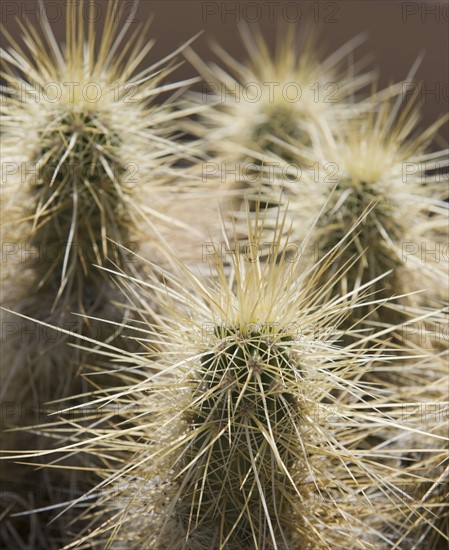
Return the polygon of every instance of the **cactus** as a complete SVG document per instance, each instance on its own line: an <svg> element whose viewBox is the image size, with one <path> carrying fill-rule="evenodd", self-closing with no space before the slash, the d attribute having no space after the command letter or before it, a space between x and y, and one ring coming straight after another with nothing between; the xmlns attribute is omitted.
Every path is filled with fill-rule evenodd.
<svg viewBox="0 0 449 550"><path fill-rule="evenodd" d="M349 227L357 227L355 237L341 257L341 263L333 263L325 274L326 279L344 263L356 259L346 272L340 293L354 289L389 272L388 276L381 279L372 287L374 299L387 299L393 296L403 296L399 302L402 308L378 308L376 305L355 311L360 319L370 314L379 321L390 324L404 323L409 317L403 306L439 309L447 306L448 286L443 283L443 274L447 268L447 261L441 253L448 213L440 172L447 151L429 152L429 147L445 117L416 136L419 112L413 99L397 114L400 104L398 100L384 100L377 111L354 120L337 140L330 137L328 141L318 138L317 157L321 169L329 160L337 167L334 181L326 180L322 169L324 181L309 188L309 192L323 195L322 204L328 197L328 202L317 226L314 241L319 244L319 254L323 255L344 236ZM300 199L295 204L300 208Z"/></svg>
<svg viewBox="0 0 449 550"><path fill-rule="evenodd" d="M435 404L442 393L427 393L444 371L442 365L429 368L421 351L382 343L382 331L366 338L365 346L341 344L341 322L351 311L347 296L331 298L327 290L314 288L314 282L322 276L321 267L298 277L298 267L287 261L286 249L279 241L284 232L281 222L273 244L277 261L262 260L258 254L263 225L254 228L248 211L250 249L240 250L238 241L229 274L218 253L210 265L215 276L210 281L197 276L173 256L174 274L151 264L152 275L140 283L142 294L135 295L137 311L155 314L153 303L158 309L158 325L137 325L144 348L157 337L162 349L157 359L144 352L123 355L118 349L112 355L124 367L118 370L123 386L92 395L99 413L111 403L120 407L124 420L117 422L115 412L106 410L101 421L89 428L89 440L72 430L71 443L58 449L58 454L77 451L105 457L105 467L98 471L103 497L80 515L91 523L79 532L71 547L85 543L95 547L163 549L318 548L390 549L397 540L412 541L411 533L426 527L428 510L419 497L413 496L423 479L437 481L434 453L446 438L442 433L443 425L414 415L415 399L426 399ZM399 362L404 373L401 387L368 381L386 366L394 370ZM410 455L421 453L423 441L427 451L409 467ZM410 423L403 422L404 411L410 412ZM127 286L127 276L119 276Z"/></svg>
<svg viewBox="0 0 449 550"><path fill-rule="evenodd" d="M291 487L290 472L295 464L297 451L292 444L301 420L300 405L294 391L297 381L299 365L291 359L292 335L248 330L238 325L228 328L216 327L217 350L204 356L194 376L197 389L193 392L191 405L186 420L195 434L186 454L186 464L191 465L203 454L183 491L182 500L187 509L186 517L203 519L208 508L214 516L222 515L220 545L245 546L255 541L263 548L269 532L276 541L286 538L285 517L291 509L289 502L296 497L295 488ZM280 462L273 468L275 457Z"/></svg>
<svg viewBox="0 0 449 550"><path fill-rule="evenodd" d="M358 110L352 96L373 81L374 74L360 72L366 64L366 59L354 64L351 71L344 66L349 63L349 55L364 39L359 36L345 44L326 58L320 56L316 37L309 28L304 28L301 42L295 25L278 28L275 52L271 54L261 31L251 31L245 26L240 27L241 35L247 54L247 60L243 64L232 58L223 48L214 43L213 50L226 68L206 64L190 49L186 50L185 55L197 69L207 84L205 91L211 91L210 100L212 108L204 111L200 126L192 126L205 141L204 146L221 160L235 161L235 157L257 153L278 155L287 160L288 152L279 146L278 140L287 141L292 140L306 148L310 147L309 126L318 125L331 116L332 120L343 120Z"/></svg>
<svg viewBox="0 0 449 550"><path fill-rule="evenodd" d="M98 266L116 267L136 275L139 266L135 258L131 261L128 248L151 240L151 229L146 222L149 206L146 195L178 190L177 174L172 166L182 154L183 147L171 139L174 133L172 122L186 114L169 102L160 107L152 101L162 90L178 89L190 83L186 81L161 86L161 82L172 70L176 51L166 59L137 73L137 66L153 45L146 41L145 29L141 28L125 46L124 37L130 21L120 28L122 12L116 1L109 6L100 38L84 20L84 2L67 2L66 46L60 49L43 13L42 37L31 25L23 27L27 53L7 34L13 48L1 54L8 67L5 75L7 84L2 103L2 126L7 165L17 170L5 170L3 181L5 236L27 251L19 261L26 274L22 289L12 298L5 293L3 304L33 318L65 326L73 314L108 317L119 324L126 316L118 294ZM95 334L95 321L86 319L76 322L75 332ZM3 287L20 288L13 276L18 266L12 261ZM104 339L113 338L118 327L108 329L103 325ZM55 98L49 96L48 81L58 92ZM40 390L44 393L48 381L45 376ZM127 58L119 53L119 47L125 47Z"/></svg>
<svg viewBox="0 0 449 550"><path fill-rule="evenodd" d="M126 244L142 224L143 215L137 203L145 185L156 191L169 180L170 166L177 159L182 148L168 139L173 131L169 121L184 116L183 112L174 113L172 105L154 106L150 99L158 94L160 82L171 72L170 66L161 71L155 71L159 63L133 76L140 59L150 50L151 42L144 46L145 34L141 29L127 45L128 57L126 61L117 52L124 39L123 29L119 35L120 15L116 1L108 11L101 38L97 40L92 28L84 29L83 3L67 3L67 44L63 53L59 48L50 28L44 27L45 39L38 38L31 28L26 32L30 50L39 52L39 63L35 65L22 56L19 48L3 55L10 68L7 78L11 96L5 95L3 126L6 144L13 147L24 141L27 154L22 160L32 166L30 177L21 185L12 177L7 183L25 198L28 210L23 216L32 220L28 244L39 249L33 266L40 290L59 282L58 300L63 295L77 295L83 310L85 286L101 286L104 276L92 265L113 262L120 268L130 268L126 261L127 252L111 243ZM55 101L43 92L48 80L58 86L59 94ZM180 88L189 82L180 82L166 86L173 89ZM23 81L12 69L22 70L28 80ZM92 100L88 87L95 87L97 94ZM35 87L23 93L23 82ZM50 247L54 257L42 253ZM51 51L47 54L46 47L50 43Z"/></svg>
<svg viewBox="0 0 449 550"><path fill-rule="evenodd" d="M353 97L367 86L374 78L374 72L363 72L367 59L351 64L350 55L363 40L363 36L355 37L327 57L322 56L316 35L307 27L303 28L302 36L298 40L298 29L293 25L278 28L274 53L271 52L260 30L250 30L242 24L240 30L247 57L244 63L238 62L216 43L212 46L223 67L204 63L193 50L187 48L185 55L204 79L202 99L193 97L194 102L201 102L203 106L198 122L188 122L185 129L200 138L202 149L219 168L211 174L207 173L207 178L214 181L230 194L232 211L245 222L245 208L241 197L247 193L252 200L250 204L253 210L261 200L259 192L262 187L264 198L272 191L276 201L268 204L276 208L279 204L278 174L283 173L282 189L289 195L289 177L310 164L311 132L315 128L328 127L331 120L336 126L358 112L369 108L370 103L355 103ZM302 151L299 159L295 149L293 155L285 144L292 143ZM285 163L289 165L287 170L288 178L282 171ZM288 198L281 204L286 207ZM272 172L277 176L273 182ZM236 214L242 209L241 217Z"/></svg>
<svg viewBox="0 0 449 550"><path fill-rule="evenodd" d="M91 384L107 384L106 375L88 384L81 375L93 357L68 345L76 342L76 336L82 334L129 348L134 344L122 336L129 310L114 285L98 266L119 268L135 276L142 267L137 258L130 256L129 249L152 241L152 228L147 219L157 196L182 191L180 174L173 166L188 148L175 141L179 133L173 121L186 115L172 100L158 106L153 99L167 90L180 90L196 79L168 84L162 83L176 66L176 57L182 48L144 70L138 66L154 44L146 38L147 26L140 26L126 43L124 38L130 26L119 3L115 0L108 5L101 32L97 35L93 26L94 2L67 2L65 47L59 46L44 12L40 14L41 28L36 30L31 21L22 25L24 46L20 45L5 31L10 47L1 51L6 85L2 92L2 221L4 226L2 251L7 251L3 273L2 305L29 318L23 321L7 312L2 313L3 358L1 403L14 402L17 414L2 418L3 429L32 422L38 417L41 422L49 401L85 392ZM51 441L17 432L4 432L4 447L50 445ZM33 320L65 328L64 334L42 329ZM50 485L36 476L31 486Z"/></svg>

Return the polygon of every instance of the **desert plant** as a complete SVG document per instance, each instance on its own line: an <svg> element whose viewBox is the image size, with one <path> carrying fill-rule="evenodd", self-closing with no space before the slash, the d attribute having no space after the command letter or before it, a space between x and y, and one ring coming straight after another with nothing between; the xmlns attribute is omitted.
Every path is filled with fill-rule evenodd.
<svg viewBox="0 0 449 550"><path fill-rule="evenodd" d="M2 416L2 428L39 423L48 417L48 402L87 390L89 386L79 374L86 371L87 356L67 344L74 343L78 334L90 335L102 341L130 347L130 341L120 338L129 312L120 293L97 266L116 266L135 276L141 267L129 252L152 240L152 229L147 219L158 212L154 197L179 194L186 185L173 165L182 157L189 158L188 146L180 143L176 120L187 114L176 106L176 95L196 79L170 83L164 82L178 65L176 58L183 47L143 70L139 67L154 43L147 39L147 25L140 25L131 36L131 25L118 1L109 4L100 33L94 27L93 2L67 2L65 45L59 46L45 13L40 14L41 27L36 29L32 22L21 24L23 46L5 31L10 48L1 52L5 85L2 91L2 253L2 305L28 317L22 321L7 312L2 312L3 359L1 401L3 405L13 404L14 413ZM30 446L52 444L40 434L25 436L23 432L3 432L3 447ZM35 320L66 328L65 335L39 328ZM161 105L155 101L159 94L174 92ZM150 247L153 257L157 257L157 249ZM37 487L38 475L30 483Z"/></svg>
<svg viewBox="0 0 449 550"><path fill-rule="evenodd" d="M254 225L248 212L251 247L242 250L236 240L229 273L219 253L211 255L212 278L197 276L172 256L175 274L151 264L152 275L139 283L143 293L133 293L128 276L117 273L135 301L134 307L148 318L157 318L157 323L135 326L143 347L140 353L131 354L108 348L99 351L121 366L123 387L93 393L90 407L106 408L103 418L88 428L89 440L74 429L69 442L54 453L82 452L101 457L100 482L94 491L103 496L81 516L91 522L68 547L90 544L94 547L131 548L344 548L391 548L402 538L410 545L409 533L427 526L427 507L414 494L419 483L441 474L433 467L441 455L438 442L446 441L441 419L435 424L411 412L415 397L425 398L425 388L436 384L442 370L429 369L420 350L382 344L382 332L367 337L363 345L341 344L341 323L354 306L346 296L331 297L328 287L314 288L313 281L321 276L322 265L298 277L297 266L287 261L286 249L279 241L285 230L281 222L273 244L276 261L262 260L258 253L263 226ZM402 386L372 383L365 378L386 367L406 370ZM158 359L143 351L156 337L162 348ZM409 468L410 454L420 452L425 441L426 454ZM111 403L119 407L126 419L117 423L116 410L107 410ZM416 390L415 379L423 380L423 386Z"/></svg>
<svg viewBox="0 0 449 550"><path fill-rule="evenodd" d="M113 303L119 296L98 266L114 265L136 275L137 262L130 260L129 249L151 239L149 226L145 224L147 196L172 190L178 192L179 182L171 165L182 155L183 146L170 139L174 134L173 120L186 115L172 103L154 104L154 98L164 91L181 89L190 82L161 83L175 67L176 52L146 69L138 71L139 64L152 46L143 27L129 40L125 41L130 21L121 27L120 10L116 1L108 10L101 36L96 36L92 23L86 28L83 3L67 2L66 46L61 49L43 14L42 36L30 25L23 27L26 52L9 36L12 49L1 53L6 65L4 75L7 83L2 100L2 125L5 156L3 183L5 240L15 244L14 250L6 248L8 258L5 274L3 303L33 318L64 324L72 313L96 315L117 321L125 315ZM74 332L89 331L90 320L75 320ZM45 376L39 392L44 392L49 380ZM39 343L37 355L46 347L45 341ZM16 292L12 299L8 292L9 286ZM20 265L19 282L15 277Z"/></svg>
<svg viewBox="0 0 449 550"><path fill-rule="evenodd" d="M243 24L240 28L242 40L247 53L247 59L242 63L234 59L221 47L215 43L211 46L225 68L215 64L206 64L190 49L186 50L185 55L197 69L203 79L202 101L208 100L212 108L204 111L199 124L190 126L191 130L204 138L204 148L220 160L234 162L244 154L251 158L258 153L281 155L288 161L288 152L279 148L278 140L285 141L291 139L306 149L310 147L310 128L320 126L326 119L345 120L358 108L364 109L367 105L357 105L354 101L354 96L374 80L374 72L361 72L368 62L366 58L356 62L349 56L364 39L361 35L348 42L327 57L322 56L316 34L304 26L300 35L295 25L278 28L274 53L271 52L260 30L250 30Z"/></svg>
<svg viewBox="0 0 449 550"><path fill-rule="evenodd" d="M382 101L376 110L350 120L335 139L330 133L315 133L314 154L317 160L317 179L311 186L310 181L304 181L304 188L298 185L296 197L289 195L291 208L295 210L307 209L310 196L312 205L321 202L323 209L312 238L314 260L325 255L347 232L349 228L355 228L355 237L337 262L332 261L323 275L328 279L345 264L356 258L339 283L342 287L334 290L341 294L355 289L387 272L389 276L379 279L372 289L376 298L402 297L398 304L402 306L433 308L437 310L447 307L448 287L443 281L448 259L443 253L447 234L448 205L445 201L444 166L447 150L434 151L430 148L445 117L418 134L419 108L413 99L401 108L401 97ZM360 319L372 312L371 320L396 324L407 320L407 313L398 308L379 308L375 306L355 311ZM308 229L297 226L299 234Z"/></svg>
<svg viewBox="0 0 449 550"><path fill-rule="evenodd" d="M279 26L273 53L259 29L250 29L242 24L239 29L246 52L246 60L239 62L215 42L211 46L220 63L206 63L190 48L185 50L185 55L202 77L203 94L191 95L193 103L202 105L198 120L187 122L186 130L198 137L207 162L203 166L203 180L213 182L230 196L230 210L237 212L242 209L242 223L245 224L245 209L242 198L246 191L253 196L254 188L272 191L276 195L275 208L279 205L279 182L286 195L292 181L309 162L311 147L311 130L319 128L328 129L345 121L356 113L370 108L370 102L355 102L355 97L374 80L374 71L364 72L368 59L364 58L355 62L352 54L364 39L362 35L354 38L326 57L316 35L310 27L304 26L299 29L294 25ZM299 159L296 148L293 156L284 144L292 140L302 153ZM250 204L254 208L262 199L257 195Z"/></svg>

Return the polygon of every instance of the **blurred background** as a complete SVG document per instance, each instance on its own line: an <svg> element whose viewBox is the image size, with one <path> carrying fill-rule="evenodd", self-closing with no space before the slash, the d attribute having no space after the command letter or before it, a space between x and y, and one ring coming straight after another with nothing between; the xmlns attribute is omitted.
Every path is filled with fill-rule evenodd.
<svg viewBox="0 0 449 550"><path fill-rule="evenodd" d="M260 26L268 42L273 44L277 26L284 22L301 27L307 22L317 29L324 52L330 53L348 40L361 33L366 33L366 41L356 50L356 59L368 54L373 55L373 66L379 70L380 84L384 86L391 82L405 79L411 67L421 53L425 55L413 82L423 81L423 87L419 95L423 116L422 124L427 126L449 110L449 2L428 1L355 0L283 1L279 0L243 1L152 0L120 0L123 21L131 19L129 33L137 32L139 25L153 18L149 33L149 39L155 38L156 44L143 64L156 61L198 33L203 32L195 41L193 47L204 60L214 59L209 47L210 39L216 39L233 57L244 62L245 52L238 31L239 22ZM39 2L32 0L4 0L1 5L1 21L13 37L20 39L20 22L27 18L39 25ZM46 16L60 42L64 42L65 16L65 0L43 0ZM100 27L105 14L114 5L109 0L94 0L94 22ZM186 62L170 79L195 76L195 70ZM440 131L440 147L445 147L449 141L449 126L447 122ZM2 46L6 46L6 39L2 36ZM201 91L201 83L195 88Z"/></svg>

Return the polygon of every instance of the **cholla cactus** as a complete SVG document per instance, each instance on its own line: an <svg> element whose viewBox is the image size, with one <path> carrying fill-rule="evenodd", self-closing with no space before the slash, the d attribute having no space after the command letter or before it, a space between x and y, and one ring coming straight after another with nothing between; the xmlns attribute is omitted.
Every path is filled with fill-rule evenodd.
<svg viewBox="0 0 449 550"><path fill-rule="evenodd" d="M152 239L152 232L146 218L158 209L156 196L182 191L179 175L172 166L180 157L190 154L175 139L179 134L175 121L187 113L175 107L175 98L168 98L161 106L154 103L158 95L173 90L175 95L194 80L163 84L177 65L175 59L183 47L146 69L139 68L154 43L147 40L146 27L140 26L132 37L127 37L130 26L119 3L109 2L100 35L94 30L94 3L67 2L65 46L59 46L45 15L41 14L42 27L38 30L31 23L22 25L24 47L6 33L11 48L1 52L4 68L2 75L6 83L2 91L2 194L3 250L6 254L3 272L2 305L35 319L66 328L68 335L42 330L32 320L21 322L5 313L2 319L3 360L1 401L13 403L18 415L6 417L11 425L28 423L29 411L36 413L47 402L88 389L80 375L86 355L66 345L78 334L86 334L106 342L117 340L129 313L120 294L98 266L115 266L135 276L139 270L138 260L130 258L128 250ZM4 433L4 446L24 446L27 436ZM115 323L98 322L94 317Z"/></svg>
<svg viewBox="0 0 449 550"><path fill-rule="evenodd" d="M5 78L7 83L2 103L3 142L6 153L3 182L5 239L17 244L16 256L29 257L20 267L27 274L22 293L28 298L21 303L16 297L5 296L4 303L32 317L62 324L71 312L107 317L106 303L115 321L122 319L124 313L110 305L118 295L97 266L114 265L135 275L137 266L131 262L126 247L147 238L151 231L144 221L149 209L148 197L175 188L173 164L182 154L182 146L170 139L174 132L172 121L186 114L168 102L159 107L152 102L161 91L183 88L189 81L163 85L161 81L171 72L176 52L150 67L137 73L138 66L151 47L142 28L125 44L129 21L120 29L121 10L116 2L109 6L100 39L96 35L91 23L86 29L83 3L67 2L66 46L60 48L43 15L42 38L31 25L24 29L28 55L9 37L13 49L1 52L6 64ZM14 275L7 272L4 288L18 285ZM17 263L11 262L12 272L17 272Z"/></svg>
<svg viewBox="0 0 449 550"><path fill-rule="evenodd" d="M278 29L273 53L259 30L249 30L246 26L239 27L248 58L241 64L216 44L213 48L223 66L204 63L190 48L184 53L203 77L202 101L204 108L197 123L189 122L186 129L199 137L204 151L211 156L202 167L203 181L214 181L230 198L228 209L243 226L241 236L243 240L246 213L242 198L245 194L253 211L258 203L286 210L290 198L312 178L314 161L311 138L312 133L319 130L323 132L338 128L357 114L372 108L375 96L363 102L355 102L355 97L374 80L374 72L364 72L367 58L354 62L353 53L363 40L363 36L355 37L327 57L320 54L321 48L310 27L303 27L300 34L296 25L286 25ZM297 219L294 226L311 227L323 204L312 204L312 196L306 212L289 211ZM277 224L274 219L272 224L266 223L266 229L270 231ZM385 95L393 93L392 87Z"/></svg>
<svg viewBox="0 0 449 550"><path fill-rule="evenodd" d="M113 404L113 410L89 427L89 441L75 431L61 452L81 450L104 458L101 500L81 516L91 523L68 548L87 545L95 547L228 549L241 548L336 548L373 549L410 548L410 532L426 527L427 506L414 493L422 479L436 481L440 473L435 469L432 454L444 437L441 417L436 424L417 415L408 423L414 397L424 399L426 383L435 384L442 371L429 366L417 350L382 345L381 333L366 338L365 346L341 345L339 324L351 311L347 297L329 298L325 288L316 290L313 283L322 275L319 268L298 278L296 266L289 263L280 242L282 223L273 244L275 261L261 260L258 253L263 228L248 226L252 248L236 251L228 274L219 253L212 255L213 279L203 280L173 258L177 273L170 273L152 265L153 274L141 284L143 293L135 307L156 316L152 303L157 303L157 326L136 327L143 331L142 344L146 346L157 338L162 350L157 360L142 353L121 355L121 351L104 350L122 365L125 387L94 394L91 406L100 406L99 411ZM400 368L408 373L401 388L369 382L367 378L390 363L391 368L405 355L417 356ZM410 454L423 452L417 433L426 444L425 456L408 468ZM427 396L429 402L440 405L441 393ZM117 406L123 421L117 423ZM423 384L416 391L416 378Z"/></svg>
<svg viewBox="0 0 449 550"><path fill-rule="evenodd" d="M401 304L439 308L447 305L448 287L443 281L448 259L443 253L447 234L448 205L444 201L445 197L444 174L440 171L444 167L447 151L429 152L429 147L441 122L436 123L418 135L416 130L419 113L413 101L408 103L398 116L400 97L395 102L386 100L379 105L378 111L356 118L336 140L327 132L327 139L315 135L315 153L321 173L319 181L307 188L307 196L322 196L322 204L327 202L312 239L316 244L314 253L322 256L346 234L348 228L357 227L355 236L338 263L334 262L324 274L327 279L345 263L357 258L341 280L343 293L357 288L389 271L390 275L381 279L372 288L376 298L388 298L425 290L425 294L403 297ZM406 320L407 316L390 308L377 311L378 318L384 322L393 323ZM291 200L293 210L306 207L303 191L298 189L297 197ZM358 312L359 317L376 308L372 307ZM334 173L331 178L326 170L326 164Z"/></svg>
<svg viewBox="0 0 449 550"><path fill-rule="evenodd" d="M320 126L329 116L333 119L345 119L355 110L353 96L373 80L373 73L360 73L367 60L350 65L350 54L364 38L360 36L348 42L324 60L320 58L316 37L308 29L304 29L302 40L298 45L297 26L291 25L286 28L279 28L274 55L270 53L268 46L260 31L251 32L245 27L241 27L241 34L248 56L247 62L243 64L234 59L217 44L212 48L226 68L215 65L207 65L191 50L186 50L186 55L203 77L205 91L210 91L211 109L205 110L200 125L190 127L205 139L205 149L219 156L219 160L234 162L243 155L253 158L254 153L279 154L285 159L287 154L285 150L280 150L276 140L293 140L307 149L310 145L310 125Z"/></svg>
<svg viewBox="0 0 449 550"><path fill-rule="evenodd" d="M202 128L192 123L185 126L202 137L205 151L217 154L218 163L250 158L263 165L267 158L292 163L311 159L320 172L324 163L337 163L337 183L305 177L300 184L258 185L250 191L266 208L266 219L260 224L258 203L243 212L246 225L218 249L208 242L210 277L197 276L171 252L166 259L173 272L148 261L143 272L131 265L124 244L135 237L146 212L143 188L160 193L172 179L171 165L186 151L173 144L174 121L189 111L152 106L151 99L163 90L176 89L188 82L159 86L171 69L158 71L161 63L133 76L148 48L139 37L118 54L126 29L119 30L114 2L98 44L91 26L85 30L80 11L73 29L68 24L66 49L60 50L46 23L42 41L31 27L27 29L27 47L40 53L40 63L29 61L19 46L2 54L7 63L4 111L7 204L13 232L28 228L24 242L36 250L17 295L8 297L25 315L63 327L64 346L73 334L63 326L70 310L82 314L75 333L96 347L95 372L119 377L121 387L104 387L100 376L93 392L73 397L72 366L83 367L88 346L80 346L76 355L61 353L61 345L20 348L20 339L13 340L5 387L21 397L36 388L40 399L71 394L70 418L35 428L35 434L52 438L51 448L15 454L14 458L83 458L82 470L100 476L99 485L68 505L71 513L81 507L79 526L67 548L230 549L292 549L417 550L428 540L440 537L443 528L434 522L435 509L447 523L447 365L442 354L428 353L414 340L389 338L405 328L396 321L426 322L425 330L433 330L445 313L434 309L442 303L429 292L421 301L393 300L397 295L439 283L440 265L415 270L398 259L445 235L443 221L446 210L438 186L419 180L444 157L424 152L436 127L414 140L408 137L416 120L406 112L396 125L396 107L384 102L375 113L361 114L371 103L356 105L349 99L372 78L341 71L354 41L319 64L309 43L298 60L290 32L272 59L261 36L243 35L252 62L245 68L222 51L218 53L233 73L205 66L190 51L189 56L209 83L237 90L234 100L205 111ZM292 223L293 237L305 245L343 241L327 258L312 262L290 253L287 220ZM124 329L123 310L140 319L125 328L138 336L135 348L125 350L115 337ZM314 100L327 83L337 84L340 102L330 108ZM82 317L86 313L112 322L99 339ZM269 86L260 100L254 101L249 83L279 82L281 96ZM300 102L286 102L282 94L292 81L309 95ZM56 83L63 96L37 106L30 85L40 98L48 93L48 82ZM126 304L109 279L109 272L116 269L132 301ZM291 213L279 214L281 186L291 204ZM45 533L43 547L60 546L67 541ZM20 174L8 171L12 165L35 169L21 183ZM7 526L0 533L10 546L19 536ZM22 302L28 287L26 276L36 283L36 291ZM94 88L102 93L97 102L84 95ZM29 386L21 383L29 369L34 377ZM53 258L40 254L49 247L58 253ZM45 501L45 511L65 505ZM157 242L154 250L168 249L166 242ZM366 331L365 319L380 330ZM238 238L245 233L246 247Z"/></svg>
<svg viewBox="0 0 449 550"><path fill-rule="evenodd" d="M342 295L362 286L369 281L379 280L371 288L375 299L403 296L397 307L379 308L378 304L353 311L359 320L376 310L373 320L396 324L407 321L409 313L402 311L404 306L425 307L438 310L447 306L448 286L444 281L448 265L446 253L448 208L444 181L447 150L431 152L430 147L444 118L417 135L417 126L420 112L412 98L404 107L399 96L384 99L372 110L325 131L317 126L311 128L312 145L306 168L303 163L304 153L301 142L290 139L285 148L295 165L304 167L298 174L288 170L267 173L250 182L249 196L260 199L269 206L266 227L270 232L275 227L279 208L289 206L292 239L301 246L301 253L315 262L329 254L327 270L323 270L323 284L333 278L338 271L345 271L344 277L338 278L340 287L334 291ZM336 260L331 250L354 228L344 252ZM312 230L314 220L318 221Z"/></svg>
<svg viewBox="0 0 449 550"><path fill-rule="evenodd" d="M317 57L314 41L308 36L297 54L294 29L290 26L283 36L277 36L275 55L271 54L261 34L244 30L242 34L250 59L242 65L217 46L216 51L230 73L216 66L207 66L189 50L187 54L215 94L214 107L205 111L200 125L191 127L192 131L204 136L204 147L214 153L211 166L202 171L207 178L220 177L227 187L240 188L233 214L242 224L241 236L245 233L245 211L239 213L242 194L273 208L265 227L271 231L275 227L278 209L288 207L295 241L302 245L315 219L321 219L309 244L312 259L320 258L352 228L358 225L358 231L344 255L328 271L332 277L335 271L350 263L355 255L360 256L341 280L344 293L393 269L391 277L382 279L371 288L378 298L434 288L446 265L444 247L447 240L447 207L442 175L431 171L444 165L447 151L430 153L428 148L440 123L436 123L417 137L413 136L419 117L418 109L412 100L401 112L401 86L393 85L357 103L353 96L371 81L372 73L359 74L360 64L345 73L341 67L350 63L350 55L358 39L348 43L321 63ZM290 101L284 90L290 85L300 87L303 94L295 101ZM409 304L444 305L432 299L430 290L427 299L403 300ZM325 86L339 89L334 101L326 101ZM357 308L361 318L373 308ZM415 63L407 78L412 77L418 67ZM439 295L447 302L448 288ZM438 261L432 262L432 253Z"/></svg>
<svg viewBox="0 0 449 550"><path fill-rule="evenodd" d="M87 277L89 284L101 285L104 277L92 264L104 265L107 259L122 267L126 264L125 253L112 243L127 244L142 224L141 204L145 191L160 192L169 180L171 164L179 157L181 147L170 140L173 119L183 117L185 112L175 112L170 104L154 105L153 100L161 91L180 88L189 82L161 86L161 82L170 72L170 67L161 69L162 61L138 73L138 65L151 47L142 28L126 45L127 58L118 49L125 46L124 39L129 22L120 30L120 11L116 2L108 10L101 38L97 39L91 26L85 30L82 3L68 3L66 47L61 51L50 28L44 25L44 37L40 39L31 25L26 31L26 42L32 57L27 55L9 38L15 49L2 54L8 66L6 91L3 100L3 128L7 150L14 149L19 158L18 175L30 174L24 182L6 173L5 200L19 207L24 203L26 211L19 218L32 223L27 244L36 247L38 252L33 266L41 290L59 283L58 297L78 295L82 310ZM17 225L18 212L13 210L7 218ZM176 51L168 59L175 58Z"/></svg>

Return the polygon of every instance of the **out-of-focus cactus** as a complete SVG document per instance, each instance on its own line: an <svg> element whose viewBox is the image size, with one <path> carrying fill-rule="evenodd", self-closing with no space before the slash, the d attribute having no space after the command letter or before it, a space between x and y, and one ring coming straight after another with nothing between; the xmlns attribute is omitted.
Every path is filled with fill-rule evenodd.
<svg viewBox="0 0 449 550"><path fill-rule="evenodd" d="M296 196L290 195L291 211L307 210L309 199L312 205L321 202L323 210L310 241L313 260L322 257L345 236L350 228L355 228L354 237L337 262L332 260L324 274L323 283L334 275L336 271L344 269L345 273L335 291L341 294L357 289L370 280L379 279L372 287L373 301L402 296L397 306L381 307L377 304L353 310L359 320L370 314L368 321L379 321L386 324L398 324L417 314L418 307L431 308L436 311L448 305L449 287L444 276L448 266L448 258L444 253L447 237L448 206L446 202L443 170L447 151L431 152L430 147L444 118L417 135L419 110L415 102L410 100L400 111L400 97L380 102L377 110L356 118L344 126L340 135L334 138L329 131L325 137L317 131L314 138L314 153L316 157L316 181L302 189L299 184ZM416 308L413 313L404 311L404 306ZM306 233L307 229L298 227L298 232Z"/></svg>
<svg viewBox="0 0 449 550"><path fill-rule="evenodd" d="M1 403L14 403L13 411L2 418L3 427L40 423L48 418L48 402L86 391L89 386L80 374L95 367L86 369L87 355L69 346L80 333L117 345L129 312L115 286L98 266L119 268L134 276L140 271L139 259L130 256L128 248L135 250L152 241L152 230L146 218L157 209L157 195L181 192L179 173L173 166L186 149L175 139L180 135L176 120L186 115L170 98L159 106L155 100L160 94L172 90L178 94L195 79L165 84L165 80L177 66L176 58L183 47L145 69L140 66L154 43L147 39L147 24L133 29L120 3L114 0L108 4L102 28L94 29L94 2L66 2L66 42L59 46L45 13L39 13L40 29L29 23L22 24L23 46L5 31L10 47L1 52L5 85L2 91L2 251L6 254L2 266L2 305L29 318L24 320L2 311L3 354ZM24 446L29 437L20 432L6 432L2 435L4 447ZM62 327L67 333L60 334L36 324L35 320ZM50 444L36 436L34 446ZM121 345L129 347L131 342L121 339Z"/></svg>
<svg viewBox="0 0 449 550"><path fill-rule="evenodd" d="M299 41L296 24L278 28L275 50L272 54L261 31L251 31L246 27L241 26L241 35L248 57L243 63L233 58L216 43L212 48L224 66L204 63L190 48L185 54L203 77L203 103L206 97L212 107L204 111L200 124L191 126L192 130L204 139L204 148L223 161L235 162L236 158L242 160L242 155L252 158L265 154L279 155L286 160L290 157L284 147L279 148L279 141L292 140L306 149L310 147L310 128L319 126L329 119L342 121L353 115L354 110L367 107L354 102L354 96L374 79L373 72L362 72L367 59L355 63L349 56L363 40L362 35L353 39L327 57L321 55L316 35L306 26Z"/></svg>

